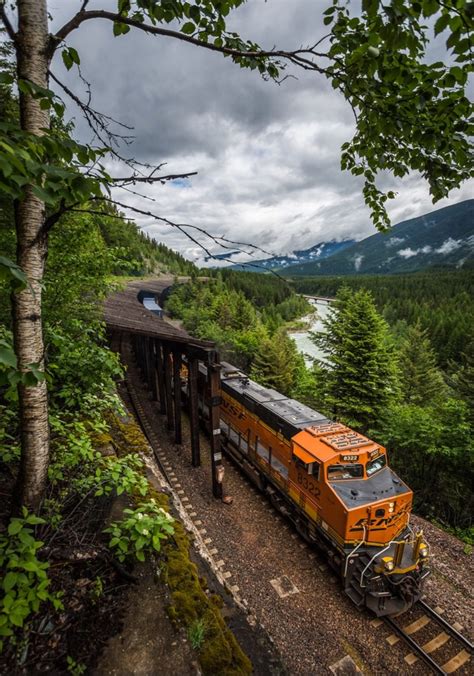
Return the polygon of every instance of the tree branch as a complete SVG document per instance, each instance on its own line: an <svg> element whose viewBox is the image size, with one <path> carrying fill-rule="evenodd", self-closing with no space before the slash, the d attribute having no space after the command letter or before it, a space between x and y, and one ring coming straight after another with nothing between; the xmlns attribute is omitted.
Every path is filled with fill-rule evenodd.
<svg viewBox="0 0 474 676"><path fill-rule="evenodd" d="M67 23L61 27L55 35L51 36L50 53L50 59L56 48L70 33L78 28L83 22L93 19L103 19L128 25L153 35L159 35L176 39L212 51L239 58L243 57L252 59L273 58L283 58L307 70L314 70L323 74L326 70L313 62L312 57L329 58L328 54L316 52L313 47L289 51L275 50L243 51L223 46L220 47L212 43L206 43L192 36L176 31L144 23L119 14L103 10L95 10L85 11L81 10Z"/></svg>
<svg viewBox="0 0 474 676"><path fill-rule="evenodd" d="M125 204L103 195L101 196L92 197L90 201L105 201L125 209L128 209L141 215L153 218L181 231L187 237L201 248L210 258L215 258L213 254L200 242L193 237L185 230L190 229L206 236L213 242L222 248L231 250L236 246L226 246L229 244L246 246L254 250L273 257L275 254L251 243L237 242L226 238L226 237L210 234L205 229L198 226L184 223L179 224L172 221L155 213ZM254 255L250 252L243 252L252 255Z"/></svg>
<svg viewBox="0 0 474 676"><path fill-rule="evenodd" d="M127 177L116 177L112 178L113 183L131 184L140 183L148 183L161 182L163 183L167 181L179 179L185 179L198 174L198 172L194 171L181 174L172 174L161 176L152 176L151 174L147 176L140 176L134 175Z"/></svg>
<svg viewBox="0 0 474 676"><path fill-rule="evenodd" d="M6 13L5 6L5 0L0 0L0 16L5 27L7 33L10 39L16 44L16 34L10 21Z"/></svg>

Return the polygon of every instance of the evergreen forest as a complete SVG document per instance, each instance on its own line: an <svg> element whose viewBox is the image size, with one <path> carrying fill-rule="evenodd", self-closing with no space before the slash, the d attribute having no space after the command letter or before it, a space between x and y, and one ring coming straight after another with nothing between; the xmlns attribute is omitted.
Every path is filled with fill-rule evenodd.
<svg viewBox="0 0 474 676"><path fill-rule="evenodd" d="M276 276L223 270L215 273L204 282L196 280L176 286L165 307L194 335L216 341L224 359L241 368L262 384L276 389L386 444L392 465L415 492L415 509L472 543L472 484L473 480L472 435L474 416L474 343L472 335L474 305L472 301L473 273L465 271L387 277L323 278L300 280L291 284ZM307 366L287 331L308 309L307 302L294 292L337 297L323 333L313 334L313 340L327 355L327 361Z"/></svg>
<svg viewBox="0 0 474 676"><path fill-rule="evenodd" d="M353 290L366 289L371 292L377 308L395 332L403 332L404 325L415 325L418 321L426 331L437 356L439 366L447 369L451 360L459 362L462 353L472 338L474 323L474 271L439 268L426 272L391 275L363 275L353 276L297 278L291 281L292 287L301 294L329 297L335 297L341 286L347 286Z"/></svg>

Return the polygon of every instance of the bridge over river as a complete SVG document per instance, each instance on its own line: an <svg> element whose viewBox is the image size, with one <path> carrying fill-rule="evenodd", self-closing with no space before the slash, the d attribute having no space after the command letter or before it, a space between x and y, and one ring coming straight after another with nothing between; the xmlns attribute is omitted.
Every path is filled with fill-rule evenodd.
<svg viewBox="0 0 474 676"><path fill-rule="evenodd" d="M333 297L327 297L311 295L301 294L300 295L310 301L313 300L317 302L318 303L326 303L328 304L335 301L337 299Z"/></svg>

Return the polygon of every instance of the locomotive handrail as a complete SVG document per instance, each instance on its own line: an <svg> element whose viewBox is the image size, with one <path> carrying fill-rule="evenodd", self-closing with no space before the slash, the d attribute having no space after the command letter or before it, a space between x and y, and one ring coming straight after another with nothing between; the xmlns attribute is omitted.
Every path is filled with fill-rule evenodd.
<svg viewBox="0 0 474 676"><path fill-rule="evenodd" d="M354 549L346 558L345 568L344 573L344 578L345 578L347 574L347 570L350 558L355 555L356 551L364 544L365 544L366 532L366 528L365 524L362 524L363 530L363 536L362 540L358 543Z"/></svg>
<svg viewBox="0 0 474 676"><path fill-rule="evenodd" d="M369 562L363 570L362 570L360 578L360 584L361 588L365 588L367 586L363 583L363 579L367 570L372 564L375 559L389 549L394 542L396 542L397 541L393 540L389 542L389 543L385 548L380 551L377 551Z"/></svg>

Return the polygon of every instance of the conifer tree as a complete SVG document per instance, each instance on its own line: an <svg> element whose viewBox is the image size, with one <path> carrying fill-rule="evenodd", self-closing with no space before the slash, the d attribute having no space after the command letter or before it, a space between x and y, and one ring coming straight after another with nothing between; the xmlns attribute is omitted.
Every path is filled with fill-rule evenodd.
<svg viewBox="0 0 474 676"><path fill-rule="evenodd" d="M454 376L454 383L462 399L466 402L468 409L468 418L471 425L474 429L474 340L469 343L466 349L461 355L462 361L461 366Z"/></svg>
<svg viewBox="0 0 474 676"><path fill-rule="evenodd" d="M261 343L254 360L251 371L251 377L261 384L275 389L283 394L290 395L295 384L300 360L300 356L297 351L294 341L288 337L284 329L280 329L272 336L266 337Z"/></svg>
<svg viewBox="0 0 474 676"><path fill-rule="evenodd" d="M409 327L401 346L399 358L401 391L405 403L423 406L428 406L438 401L448 392L441 373L437 367L435 354L425 330L418 321L414 326Z"/></svg>
<svg viewBox="0 0 474 676"><path fill-rule="evenodd" d="M346 286L338 294L338 299L332 312L325 322L325 333L318 334L313 340L328 354L328 364L320 364L325 373L325 402L334 417L362 430L366 430L377 421L397 392L397 372L396 363L389 343L388 326L377 312L371 294L363 289L352 293Z"/></svg>

